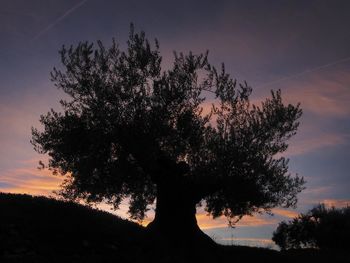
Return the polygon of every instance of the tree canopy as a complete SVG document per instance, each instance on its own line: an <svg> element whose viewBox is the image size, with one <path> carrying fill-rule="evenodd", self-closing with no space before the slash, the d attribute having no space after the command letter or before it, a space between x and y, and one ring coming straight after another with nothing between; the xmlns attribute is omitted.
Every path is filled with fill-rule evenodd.
<svg viewBox="0 0 350 263"><path fill-rule="evenodd" d="M288 249L309 248L332 249L345 249L349 248L350 242L349 243L350 225L350 207L338 208L333 207L327 208L324 204L320 204L304 214L301 214L292 220L286 222L284 221L280 223L273 235L273 241L283 250Z"/></svg>
<svg viewBox="0 0 350 263"><path fill-rule="evenodd" d="M272 91L270 97L257 106L250 102L251 88L247 83L240 84L226 72L224 65L219 70L208 62L208 54L174 53L174 64L168 69L161 69L162 60L157 39L152 45L143 32L135 33L132 26L126 50L122 50L114 39L110 47L105 47L100 40L96 43L82 42L75 46L63 47L60 51L63 67L53 69L51 76L53 83L66 94L66 99L61 101L62 111L52 110L40 118L43 129L32 128L32 143L36 151L49 156L49 161L45 166L57 173L69 176L62 187L61 193L65 198L86 200L90 202L108 201L116 207L126 198L130 201L129 212L133 218L142 219L149 206L159 199L159 189L164 188L174 201L185 195L194 205L201 203L214 218L223 215L232 220L254 212L269 210L276 206L295 206L298 192L303 189L304 179L288 173L288 160L281 155L288 147L287 141L296 133L302 112L299 105L286 105L282 102L281 91Z"/></svg>

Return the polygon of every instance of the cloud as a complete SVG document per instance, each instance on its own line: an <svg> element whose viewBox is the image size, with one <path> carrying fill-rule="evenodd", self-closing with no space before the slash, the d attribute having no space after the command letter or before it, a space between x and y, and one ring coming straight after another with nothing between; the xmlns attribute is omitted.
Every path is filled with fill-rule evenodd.
<svg viewBox="0 0 350 263"><path fill-rule="evenodd" d="M285 104L291 103L295 105L300 102L304 113L300 120L301 124L297 134L290 142L290 146L285 154L289 156L302 155L325 148L345 144L349 142L350 134L338 128L337 123L350 117L350 72L342 71L336 68L326 72L321 71L325 66L316 68L320 71L313 71L305 78L297 79L292 79L286 78L283 83L279 83L283 91L282 96ZM252 97L251 102L256 105L260 105L270 95L266 90L257 96ZM213 103L218 103L214 100L210 99L202 105L204 114L209 112ZM216 124L214 119L211 124ZM327 65L337 65L335 63Z"/></svg>
<svg viewBox="0 0 350 263"><path fill-rule="evenodd" d="M245 216L234 226L241 227L257 227L269 225L273 225L277 223L277 221L276 219L271 217L272 216L267 216L266 218L261 215L255 215L253 216Z"/></svg>
<svg viewBox="0 0 350 263"><path fill-rule="evenodd" d="M214 219L209 215L201 209L196 213L197 223L201 229L205 230L219 228L229 228L228 220L224 216ZM237 227L258 227L272 225L277 224L278 220L268 215L260 215L258 214L253 216L244 216L239 222L234 225ZM98 208L109 212L119 216L123 218L129 218L128 212L128 201L126 198L122 203L118 210L111 210L111 205L101 203L96 206ZM154 217L154 210L152 209L147 212L147 216L143 221L139 221L140 225L146 226L153 221ZM296 212L279 209L273 210L276 215L281 215L287 217L292 217ZM174 215L175 216L182 216L180 215Z"/></svg>
<svg viewBox="0 0 350 263"><path fill-rule="evenodd" d="M222 217L215 219L214 219L203 212L196 214L197 223L201 229L206 229L223 227L227 227L228 225L226 218Z"/></svg>
<svg viewBox="0 0 350 263"><path fill-rule="evenodd" d="M303 191L303 194L305 194L313 196L318 196L324 194L328 194L332 191L334 187L329 185L327 186L320 186L316 187L308 188ZM306 180L308 180L307 177ZM312 180L315 181L315 179Z"/></svg>
<svg viewBox="0 0 350 263"><path fill-rule="evenodd" d="M285 153L287 156L301 155L319 150L326 147L331 147L349 142L348 141L349 136L345 134L329 133L322 134L315 132L315 134L302 138L293 141L290 145L288 149Z"/></svg>
<svg viewBox="0 0 350 263"><path fill-rule="evenodd" d="M301 103L301 107L304 113L300 121L300 126L297 134L290 142L290 146L285 154L289 156L299 155L303 155L307 153L314 152L327 147L332 147L348 143L350 136L349 132L345 130L346 126L344 122L348 121L350 117L350 73L348 68L343 65L329 69L330 66L335 66L339 63L332 63L309 71L308 74L297 74L295 78L286 78L280 79L276 85L271 85L272 88L278 88L282 89L282 97L285 104L289 103L294 104ZM262 89L253 100L253 103L258 104L263 101L265 97L269 96L267 89ZM344 63L345 59L338 61Z"/></svg>
<svg viewBox="0 0 350 263"><path fill-rule="evenodd" d="M273 214L288 218L292 218L296 217L299 213L295 211L288 210L279 208L276 208L272 210L272 212Z"/></svg>
<svg viewBox="0 0 350 263"><path fill-rule="evenodd" d="M0 128L1 126L0 135L0 140L7 140L11 138L22 138L30 135L30 127L33 125L38 123L39 115L32 113L29 104L28 107L23 107L23 105L19 107L12 107L8 105L0 105Z"/></svg>
<svg viewBox="0 0 350 263"><path fill-rule="evenodd" d="M350 206L350 199L325 199L320 202L323 203L328 207L334 207L338 208Z"/></svg>
<svg viewBox="0 0 350 263"><path fill-rule="evenodd" d="M239 221L234 225L237 227L257 227L276 224L277 223L276 219L269 216L265 217L261 215L256 215L252 216L245 216ZM214 219L210 216L203 212L199 212L196 216L198 224L201 229L205 229L220 228L228 227L228 222L226 218L225 217L221 217Z"/></svg>
<svg viewBox="0 0 350 263"><path fill-rule="evenodd" d="M315 72L304 78L284 81L285 83L278 85L283 89L284 97L286 101L294 104L300 102L304 111L307 111L323 117L349 117L350 111L350 104L348 103L350 99L350 75L348 70L340 70L337 68L331 70Z"/></svg>
<svg viewBox="0 0 350 263"><path fill-rule="evenodd" d="M58 190L60 185L63 181L64 178L61 176L53 176L50 171L46 170L39 170L35 168L29 167L22 168L16 168L5 172L0 175L0 191L6 192L17 193L24 193L34 195L51 195L54 190Z"/></svg>
<svg viewBox="0 0 350 263"><path fill-rule="evenodd" d="M0 97L0 140L8 141L11 138L22 139L31 135L30 130L31 126L38 126L39 122L40 114L48 112L50 108L60 109L59 98L62 97L62 93L56 89L46 89L51 84L44 82L46 83L36 83L32 85L39 85L43 90L39 97L36 93L23 91L20 97Z"/></svg>

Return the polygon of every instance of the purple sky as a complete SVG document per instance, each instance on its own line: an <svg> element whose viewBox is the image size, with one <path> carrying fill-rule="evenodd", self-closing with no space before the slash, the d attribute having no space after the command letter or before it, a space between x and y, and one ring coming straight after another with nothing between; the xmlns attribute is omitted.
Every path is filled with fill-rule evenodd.
<svg viewBox="0 0 350 263"><path fill-rule="evenodd" d="M292 140L286 154L290 157L290 172L305 176L307 189L300 195L298 207L295 211L275 210L275 217L265 216L246 218L233 230L227 229L225 219L211 220L200 213L198 219L202 228L219 242L229 242L233 234L233 242L249 244L267 244L272 232L280 220L287 219L299 212L304 212L315 204L322 202L339 206L350 203L350 176L348 171L350 143L350 1L172 1L126 1L90 0L80 1L46 0L0 0L0 191L17 192L48 195L59 183L61 179L36 170L38 160L43 158L34 152L29 142L31 136L30 126L38 126L39 115L46 112L52 107L58 109L58 100L64 95L50 84L49 73L54 66L60 66L58 51L63 44L68 45L87 40L94 41L99 39L108 45L113 37L124 47L131 21L135 24L136 30L144 30L150 39L158 38L165 67L172 62L172 50L181 51L204 52L208 49L211 63L218 66L224 61L228 72L240 81L246 80L253 88L253 99L258 101L269 95L270 89L281 89L286 102L301 103L304 113L298 133Z"/></svg>

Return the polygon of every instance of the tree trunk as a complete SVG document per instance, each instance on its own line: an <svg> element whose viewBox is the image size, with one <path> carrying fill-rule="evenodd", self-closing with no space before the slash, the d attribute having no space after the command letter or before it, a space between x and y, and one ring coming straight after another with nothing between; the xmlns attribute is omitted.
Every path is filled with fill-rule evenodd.
<svg viewBox="0 0 350 263"><path fill-rule="evenodd" d="M212 246L216 243L209 237L201 231L197 224L196 216L196 202L193 196L193 189L187 184L174 181L170 183L157 184L157 196L156 211L154 220L148 225L148 229L153 233L162 239L165 240L173 245L180 244L183 246L197 247L195 246Z"/></svg>

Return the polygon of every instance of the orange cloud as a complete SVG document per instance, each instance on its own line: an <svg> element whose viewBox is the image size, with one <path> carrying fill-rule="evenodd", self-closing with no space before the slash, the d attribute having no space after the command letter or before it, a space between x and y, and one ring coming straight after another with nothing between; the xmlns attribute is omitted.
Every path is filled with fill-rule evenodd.
<svg viewBox="0 0 350 263"><path fill-rule="evenodd" d="M198 224L201 229L206 229L217 228L228 227L228 222L226 218L224 217L220 217L216 219L214 219L203 212L199 212L196 216ZM255 215L253 216L245 216L239 221L235 224L235 226L240 227L255 227L268 225L272 225L277 223L276 219L269 217L271 218L265 218L260 215Z"/></svg>
<svg viewBox="0 0 350 263"><path fill-rule="evenodd" d="M128 204L129 200L127 199L125 200L123 200L119 207L119 209L115 210L112 205L106 203L102 203L95 205L96 208L102 210L106 211L113 214L125 219L130 219L129 217L128 210L129 206ZM152 213L148 213L146 218L143 221L139 222L141 225L146 226L153 220L154 214Z"/></svg>
<svg viewBox="0 0 350 263"><path fill-rule="evenodd" d="M202 229L206 229L223 227L227 227L228 225L227 219L223 217L222 217L215 219L214 219L206 214L207 213L201 212L203 213L197 213L196 216L197 222L200 228Z"/></svg>
<svg viewBox="0 0 350 263"><path fill-rule="evenodd" d="M338 208L350 206L350 200L348 199L325 199L320 203L324 203L327 207L334 207Z"/></svg>
<svg viewBox="0 0 350 263"><path fill-rule="evenodd" d="M54 190L58 190L60 185L63 181L64 178L61 176L53 176L50 171L46 170L39 170L35 168L15 168L17 169L10 170L6 172L0 176L0 183L6 186L1 188L0 187L0 191L6 192L19 193L23 193L35 195L50 195Z"/></svg>
<svg viewBox="0 0 350 263"><path fill-rule="evenodd" d="M256 227L269 225L273 225L279 222L274 218L271 217L265 218L260 215L255 215L253 216L246 216L241 219L236 225L236 226L241 227Z"/></svg>
<svg viewBox="0 0 350 263"><path fill-rule="evenodd" d="M320 71L309 75L307 78L297 79L286 81L283 85L280 83L284 92L284 97L287 102L294 103L300 102L303 110L312 112L321 116L347 117L350 113L350 95L349 88L350 76L347 72L333 71L324 72Z"/></svg>
<svg viewBox="0 0 350 263"><path fill-rule="evenodd" d="M198 225L202 229L222 228L226 228L229 226L228 221L224 216L214 219L203 211L197 211L196 217ZM263 216L259 215L253 216L244 216L240 221L235 224L235 226L240 227L255 227L268 225L272 225L278 223L278 221L271 217L264 218ZM110 205L106 204L99 204L96 206L97 208L114 214L119 216L123 218L129 218L128 212L128 200L123 201L118 210L112 210ZM144 220L139 222L141 225L146 226L153 221L154 217L154 210L152 209L147 213L147 216ZM291 217L293 211L282 211L282 209L278 210L274 213Z"/></svg>
<svg viewBox="0 0 350 263"><path fill-rule="evenodd" d="M276 208L272 210L273 215L274 214L288 218L293 218L298 216L298 212L284 209Z"/></svg>

